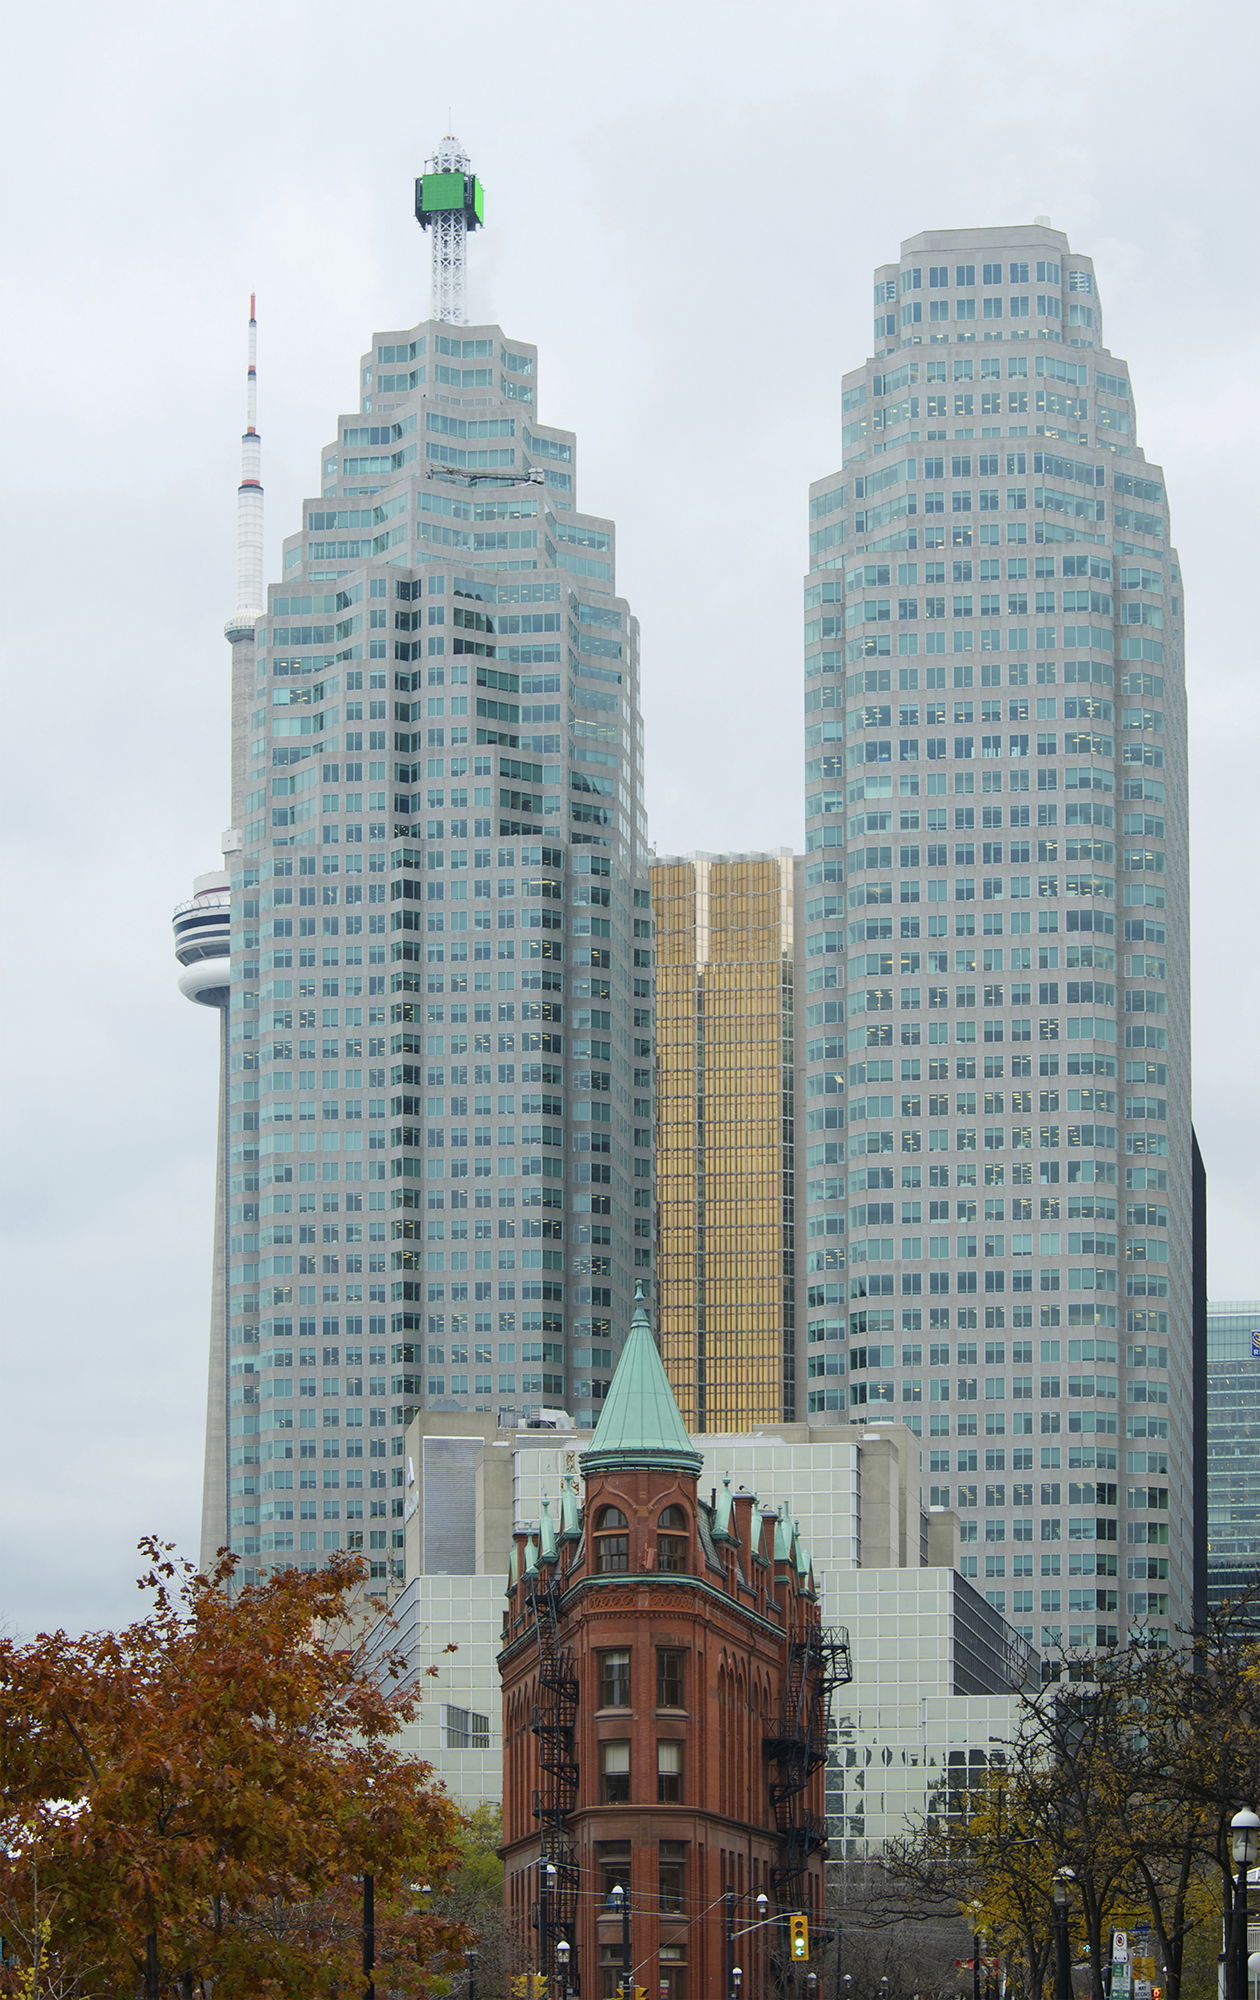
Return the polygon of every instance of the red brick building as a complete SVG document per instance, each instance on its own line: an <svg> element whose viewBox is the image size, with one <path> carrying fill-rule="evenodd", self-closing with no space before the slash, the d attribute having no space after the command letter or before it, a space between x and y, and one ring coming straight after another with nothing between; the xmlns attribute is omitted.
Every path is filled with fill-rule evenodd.
<svg viewBox="0 0 1260 2000"><path fill-rule="evenodd" d="M739 1989L762 2000L788 1969L788 1914L802 1911L817 1925L823 1910L823 1767L829 1686L847 1673L841 1648L823 1633L809 1561L789 1521L744 1492L700 1498L701 1458L691 1445L640 1304L577 1484L570 1481L537 1529L516 1534L500 1664L504 1709L504 1895L524 1966L544 1971L554 1994L579 1991L590 2000L613 1994L624 1973L653 2000L722 2000Z"/></svg>

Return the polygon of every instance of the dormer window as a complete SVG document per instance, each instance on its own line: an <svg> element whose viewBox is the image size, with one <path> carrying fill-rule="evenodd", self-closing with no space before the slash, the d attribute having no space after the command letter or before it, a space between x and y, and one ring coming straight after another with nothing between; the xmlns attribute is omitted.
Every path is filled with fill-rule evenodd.
<svg viewBox="0 0 1260 2000"><path fill-rule="evenodd" d="M661 1512L657 1525L657 1570L666 1573L685 1573L687 1569L688 1537L688 1520L684 1509L677 1505L670 1505Z"/></svg>
<svg viewBox="0 0 1260 2000"><path fill-rule="evenodd" d="M629 1567L628 1517L618 1508L610 1505L601 1510L595 1524L595 1567L597 1574L626 1573Z"/></svg>

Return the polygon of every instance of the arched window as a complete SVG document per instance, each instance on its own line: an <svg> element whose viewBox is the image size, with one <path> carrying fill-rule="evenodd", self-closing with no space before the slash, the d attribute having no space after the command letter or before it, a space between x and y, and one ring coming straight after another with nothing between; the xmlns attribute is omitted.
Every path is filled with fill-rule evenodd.
<svg viewBox="0 0 1260 2000"><path fill-rule="evenodd" d="M666 1573L683 1573L687 1571L688 1521L685 1510L680 1505L672 1504L664 1509L658 1517L657 1550L657 1570Z"/></svg>
<svg viewBox="0 0 1260 2000"><path fill-rule="evenodd" d="M625 1573L629 1567L629 1542L627 1517L617 1506L608 1505L600 1511L595 1526L595 1568L598 1573Z"/></svg>

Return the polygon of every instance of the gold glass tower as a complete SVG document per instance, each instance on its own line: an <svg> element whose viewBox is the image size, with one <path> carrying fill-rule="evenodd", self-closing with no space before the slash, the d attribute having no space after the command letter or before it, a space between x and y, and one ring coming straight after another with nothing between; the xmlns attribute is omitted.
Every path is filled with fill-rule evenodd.
<svg viewBox="0 0 1260 2000"><path fill-rule="evenodd" d="M663 1358L689 1431L742 1431L759 1422L795 1416L794 1132L794 857L784 854L663 858L650 869L657 950L658 1095L659 1325Z"/></svg>

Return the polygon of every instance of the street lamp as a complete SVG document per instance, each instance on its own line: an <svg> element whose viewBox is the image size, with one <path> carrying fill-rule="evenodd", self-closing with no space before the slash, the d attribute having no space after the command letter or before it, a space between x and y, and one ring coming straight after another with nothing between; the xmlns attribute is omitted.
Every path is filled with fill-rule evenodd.
<svg viewBox="0 0 1260 2000"><path fill-rule="evenodd" d="M539 1966L546 1971L550 1969L553 1902L558 1872L554 1864L544 1857L540 1859L539 1869L538 1916Z"/></svg>
<svg viewBox="0 0 1260 2000"><path fill-rule="evenodd" d="M619 1884L615 1884L611 1890L609 1900L614 1910L620 1913L622 1926L622 1971L621 1988L622 2000L633 2000L630 1905L628 1891Z"/></svg>
<svg viewBox="0 0 1260 2000"><path fill-rule="evenodd" d="M1068 1908L1070 1889L1076 1877L1071 1869L1065 1866L1055 1870L1053 1882L1055 1953L1055 2000L1072 2000L1071 1967L1068 1920Z"/></svg>
<svg viewBox="0 0 1260 2000"><path fill-rule="evenodd" d="M972 2000L981 2000L980 1939L980 1929L979 1922L983 1906L978 1900L973 1900L969 1906L973 1924L972 1939Z"/></svg>
<svg viewBox="0 0 1260 2000"><path fill-rule="evenodd" d="M475 1972L478 1956L476 1949L467 1948L463 1954L467 1969L467 2000L476 2000L475 1991Z"/></svg>
<svg viewBox="0 0 1260 2000"><path fill-rule="evenodd" d="M562 1996L567 2000L569 1988L568 1978L571 1949L568 1939L562 1938L557 1942L556 1953Z"/></svg>
<svg viewBox="0 0 1260 2000"><path fill-rule="evenodd" d="M1256 1862L1260 1832L1260 1819L1250 1808L1242 1808L1230 1820L1230 1842L1231 1858L1236 1872L1230 1960L1233 1968L1232 1990L1233 2000L1246 2000L1248 1989L1248 1874Z"/></svg>

